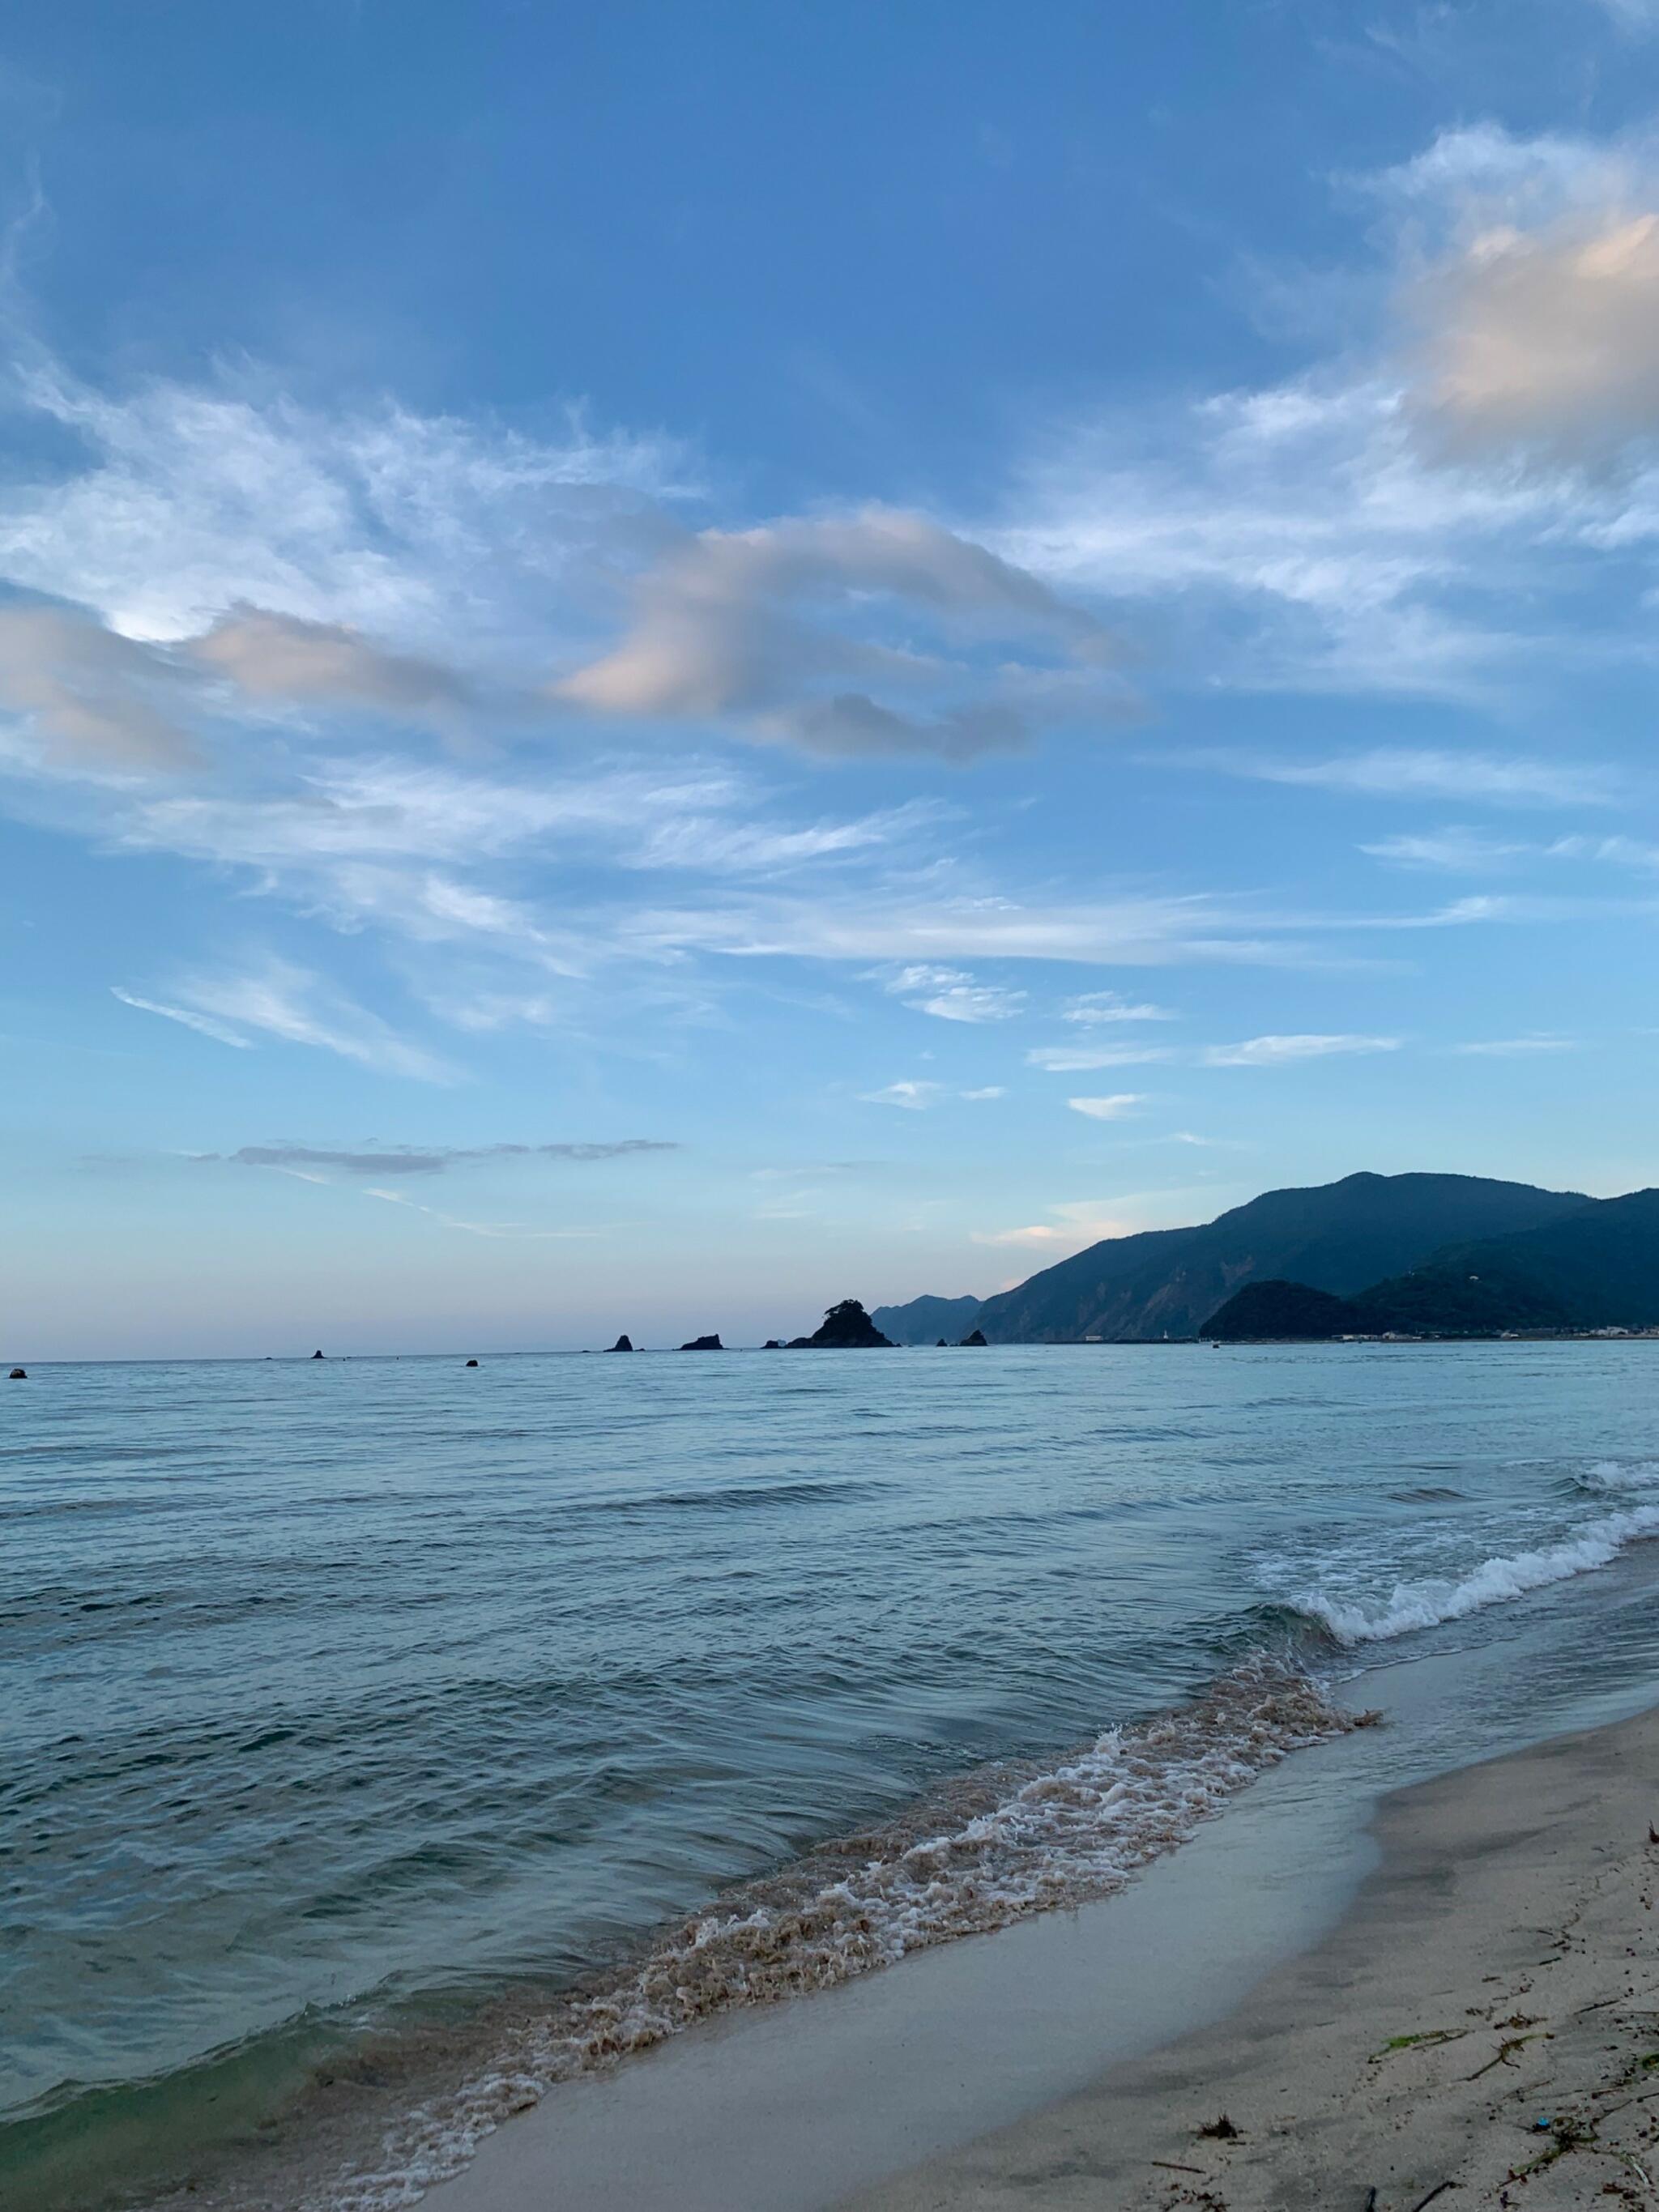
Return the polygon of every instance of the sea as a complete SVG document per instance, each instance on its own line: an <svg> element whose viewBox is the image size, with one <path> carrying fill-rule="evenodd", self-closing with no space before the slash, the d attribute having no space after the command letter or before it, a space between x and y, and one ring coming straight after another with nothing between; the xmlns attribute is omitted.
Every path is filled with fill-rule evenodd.
<svg viewBox="0 0 1659 2212"><path fill-rule="evenodd" d="M1234 1807L1261 1774L1340 1736L1379 1773L1451 1767L1659 1697L1659 1341L1301 1346L1103 1346L839 1352L508 1356L40 1365L0 1392L0 2194L9 2212L97 2212L119 2206L392 2212L458 2166L505 2114L734 2010L791 2002L928 1948L1112 1893ZM1390 1711L1399 1668L1439 1654L1464 1687Z"/></svg>

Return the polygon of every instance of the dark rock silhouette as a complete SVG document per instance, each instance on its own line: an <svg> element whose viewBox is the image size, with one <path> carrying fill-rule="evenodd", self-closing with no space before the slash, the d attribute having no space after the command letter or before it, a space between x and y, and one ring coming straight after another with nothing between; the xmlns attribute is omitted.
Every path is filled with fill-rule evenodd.
<svg viewBox="0 0 1659 2212"><path fill-rule="evenodd" d="M848 1298L827 1310L823 1324L811 1335L792 1340L788 1348L893 1348L890 1340L875 1328L860 1301Z"/></svg>
<svg viewBox="0 0 1659 2212"><path fill-rule="evenodd" d="M936 1348L949 1348L945 1339L942 1337L937 1340Z"/></svg>
<svg viewBox="0 0 1659 2212"><path fill-rule="evenodd" d="M682 1345L680 1350L690 1352L705 1352L720 1351L724 1349L720 1335L716 1334L698 1337Z"/></svg>
<svg viewBox="0 0 1659 2212"><path fill-rule="evenodd" d="M325 1356L321 1350L319 1349L314 1351L312 1356L313 1360L319 1360L323 1359Z"/></svg>
<svg viewBox="0 0 1659 2212"><path fill-rule="evenodd" d="M774 1339L767 1340L762 1349L768 1351L772 1351L785 1348L781 1340Z"/></svg>
<svg viewBox="0 0 1659 2212"><path fill-rule="evenodd" d="M988 1348L988 1341L981 1331L975 1328L961 1340L961 1348L975 1347Z"/></svg>
<svg viewBox="0 0 1659 2212"><path fill-rule="evenodd" d="M480 1364L477 1358L470 1358L465 1363L467 1368L476 1368Z"/></svg>
<svg viewBox="0 0 1659 2212"><path fill-rule="evenodd" d="M26 1370L21 1367L15 1367L10 1370L9 1379L15 1380L27 1379Z"/></svg>
<svg viewBox="0 0 1659 2212"><path fill-rule="evenodd" d="M630 1337L625 1333L620 1334L615 1344L610 1348L612 1352L632 1352L634 1349Z"/></svg>

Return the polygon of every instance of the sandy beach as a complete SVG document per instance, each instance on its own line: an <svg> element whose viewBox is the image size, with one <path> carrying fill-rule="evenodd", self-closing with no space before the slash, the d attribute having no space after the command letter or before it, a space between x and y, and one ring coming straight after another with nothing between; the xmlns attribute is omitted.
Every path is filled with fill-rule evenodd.
<svg viewBox="0 0 1659 2212"><path fill-rule="evenodd" d="M1659 1712L1402 1790L1382 1804L1376 1825L1383 1862L1337 1930L1315 1950L1276 1969L1227 2020L1105 2075L1095 2088L850 2201L848 2212L1068 2212L1121 2207L1127 2212L1412 2212L1432 2197L1450 2205L1551 2208L1659 2202L1659 1973L1652 1899L1659 1881Z"/></svg>
<svg viewBox="0 0 1659 2212"><path fill-rule="evenodd" d="M444 2212L583 2212L603 2203L725 2204L749 2212L840 2206L848 2212L1413 2212L1434 2191L1463 2205L1560 2207L1659 2202L1659 1985L1651 1901L1659 1876L1659 1710L1395 1792L1371 1823L1379 1860L1346 1911L1313 1947L1253 1968L1249 1947L1266 1910L1264 1862L1291 1809L1276 1778L1118 1900L937 1952L848 1990L727 2024L507 2122L466 2172L425 2200ZM1208 1972L1219 1992L1207 2026L1172 2035L1149 2026L1134 2058L1101 2066L1091 2085L999 2126L994 2076L1016 2073L1024 2051L1088 2027L1073 1983L1092 1977L1138 1988L1150 2024L1179 1983ZM956 2148L903 2153L879 2141L887 2098L859 2078L846 2045L872 2034L884 2081L910 2081L921 2128L950 2127ZM957 2107L921 2117L943 2073L957 2076ZM1089 2081L1086 2051L1073 2057L1073 2081ZM1103 2039L1122 2027L1103 2013Z"/></svg>

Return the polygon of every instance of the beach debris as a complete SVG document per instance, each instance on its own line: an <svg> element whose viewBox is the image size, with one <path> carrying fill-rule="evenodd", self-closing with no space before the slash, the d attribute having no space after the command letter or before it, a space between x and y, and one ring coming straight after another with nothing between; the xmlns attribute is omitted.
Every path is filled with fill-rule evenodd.
<svg viewBox="0 0 1659 2212"><path fill-rule="evenodd" d="M1364 2212L1376 2212L1378 2191L1376 2185L1372 2185L1368 2189Z"/></svg>
<svg viewBox="0 0 1659 2212"><path fill-rule="evenodd" d="M1196 2174L1203 2177L1205 2170L1188 2164L1164 2160L1153 2160L1148 2162L1155 2167L1165 2170Z"/></svg>
<svg viewBox="0 0 1659 2212"><path fill-rule="evenodd" d="M1408 2049L1430 2048L1460 2039L1472 2031L1465 2029L1437 2028L1390 2038L1377 2053L1373 2054L1373 2063L1392 2053ZM1369 1715L1356 1725L1370 1724Z"/></svg>
<svg viewBox="0 0 1659 2212"><path fill-rule="evenodd" d="M1554 2126L1553 2116L1541 2116L1534 2119L1533 2125L1534 2131L1547 2132Z"/></svg>
<svg viewBox="0 0 1659 2212"><path fill-rule="evenodd" d="M1504 2039L1493 2057L1466 2079L1471 2081L1477 2080L1499 2064L1511 2065L1515 2063L1514 2054L1528 2044L1545 2035L1543 2031L1511 2036Z"/></svg>
<svg viewBox="0 0 1659 2212"><path fill-rule="evenodd" d="M10 1371L9 1379L15 1380L20 1380L27 1379L26 1370L20 1366L13 1368Z"/></svg>
<svg viewBox="0 0 1659 2212"><path fill-rule="evenodd" d="M1215 2121L1201 2125L1197 2131L1200 2137L1218 2140L1232 2140L1239 2138L1241 2132L1224 2110Z"/></svg>
<svg viewBox="0 0 1659 2212"><path fill-rule="evenodd" d="M1659 1828L1650 1822L1648 1830L1648 1841L1650 1845L1659 1845Z"/></svg>
<svg viewBox="0 0 1659 2212"><path fill-rule="evenodd" d="M1411 2208L1411 2212L1425 2212L1425 2209L1447 2191L1457 2185L1449 2179L1438 2184Z"/></svg>

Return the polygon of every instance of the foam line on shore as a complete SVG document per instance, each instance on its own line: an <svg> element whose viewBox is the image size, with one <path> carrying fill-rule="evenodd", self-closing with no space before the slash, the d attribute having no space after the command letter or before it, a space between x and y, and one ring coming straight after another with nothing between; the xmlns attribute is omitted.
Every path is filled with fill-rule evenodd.
<svg viewBox="0 0 1659 2212"><path fill-rule="evenodd" d="M1040 1769L996 1769L922 1802L897 1823L833 1844L673 1929L609 1985L574 1995L558 2008L519 2027L507 2049L452 2095L428 2102L387 2136L381 2162L310 2197L307 2212L396 2212L463 2165L483 2137L560 2081L597 2069L723 2013L843 1982L922 1948L1115 1892L1150 1861L1176 1848L1255 1778L1296 1750L1349 1732L1366 1718L1334 1702L1320 1685L1291 1666L1255 1656L1221 1677L1200 1700L1137 1726L1110 1730L1077 1754Z"/></svg>

